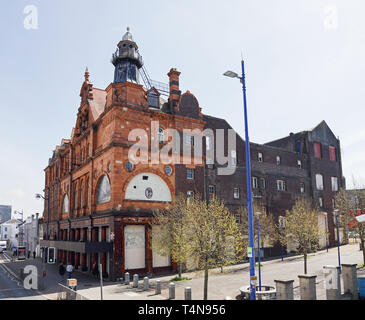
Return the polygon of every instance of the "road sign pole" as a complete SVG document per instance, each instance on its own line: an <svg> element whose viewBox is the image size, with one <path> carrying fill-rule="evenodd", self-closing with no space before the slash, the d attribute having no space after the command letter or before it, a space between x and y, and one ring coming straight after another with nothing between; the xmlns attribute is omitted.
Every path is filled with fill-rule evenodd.
<svg viewBox="0 0 365 320"><path fill-rule="evenodd" d="M102 264L99 264L99 268L100 282L101 298L102 301L103 299L103 277Z"/></svg>

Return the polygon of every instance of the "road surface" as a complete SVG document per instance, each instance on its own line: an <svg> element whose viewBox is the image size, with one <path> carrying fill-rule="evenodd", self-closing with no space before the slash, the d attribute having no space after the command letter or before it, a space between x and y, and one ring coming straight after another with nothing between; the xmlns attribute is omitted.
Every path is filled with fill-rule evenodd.
<svg viewBox="0 0 365 320"><path fill-rule="evenodd" d="M22 283L20 283L7 272L3 265L9 260L2 254L0 254L0 300L46 300L46 298L42 296L37 294L34 290L28 290L24 289Z"/></svg>

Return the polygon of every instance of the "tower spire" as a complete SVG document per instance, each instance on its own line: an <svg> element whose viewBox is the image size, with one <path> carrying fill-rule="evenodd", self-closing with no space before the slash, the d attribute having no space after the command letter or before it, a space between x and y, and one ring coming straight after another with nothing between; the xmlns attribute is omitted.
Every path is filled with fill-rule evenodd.
<svg viewBox="0 0 365 320"><path fill-rule="evenodd" d="M129 27L127 27L127 31L124 35L119 43L116 51L112 57L112 63L115 67L114 79L114 83L131 82L135 83L139 83L139 69L142 68L143 64L142 58L139 53L137 44L134 40Z"/></svg>
<svg viewBox="0 0 365 320"><path fill-rule="evenodd" d="M85 73L84 77L85 75L85 81L88 82L89 80L89 76L88 67L86 67Z"/></svg>

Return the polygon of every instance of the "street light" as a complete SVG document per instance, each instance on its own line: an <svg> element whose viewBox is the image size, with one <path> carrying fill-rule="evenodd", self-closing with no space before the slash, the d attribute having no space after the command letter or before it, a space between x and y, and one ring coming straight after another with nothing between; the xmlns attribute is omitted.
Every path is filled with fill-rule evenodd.
<svg viewBox="0 0 365 320"><path fill-rule="evenodd" d="M259 222L259 217L261 214L261 212L256 212L255 214L257 218L257 225L258 243L258 263L259 281L259 291L261 291L261 269L260 258L261 254L260 249L260 242L259 229L260 231Z"/></svg>
<svg viewBox="0 0 365 320"><path fill-rule="evenodd" d="M249 245L248 251L250 263L250 300L256 300L255 265L253 226L252 198L251 183L251 176L250 153L250 147L248 129L248 122L247 107L246 96L245 75L244 62L242 59L241 63L242 69L242 75L241 77L236 73L232 71L227 71L223 75L231 78L239 78L242 84L243 94L244 115L245 127L246 164L246 168L247 172L246 174L248 209Z"/></svg>
<svg viewBox="0 0 365 320"><path fill-rule="evenodd" d="M325 224L326 232L326 249L328 254L328 221L327 212L324 212L325 218L325 222L326 226Z"/></svg>
<svg viewBox="0 0 365 320"><path fill-rule="evenodd" d="M339 213L339 209L335 209L334 211L333 209L333 212L336 218L336 223L337 235L337 239L338 255L339 271L341 274L341 269L340 252L340 245L339 234L338 217Z"/></svg>
<svg viewBox="0 0 365 320"><path fill-rule="evenodd" d="M47 198L38 193L35 196L36 199L42 199L46 201L47 201L47 224L46 235L48 241L49 239L49 201L50 203L49 198L48 196Z"/></svg>

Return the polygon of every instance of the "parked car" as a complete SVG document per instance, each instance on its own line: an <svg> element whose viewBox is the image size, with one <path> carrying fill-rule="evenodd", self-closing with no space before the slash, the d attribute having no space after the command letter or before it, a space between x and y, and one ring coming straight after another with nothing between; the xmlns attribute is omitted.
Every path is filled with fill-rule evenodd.
<svg viewBox="0 0 365 320"><path fill-rule="evenodd" d="M0 253L4 253L2 252L6 251L7 246L7 242L5 241L0 241Z"/></svg>

